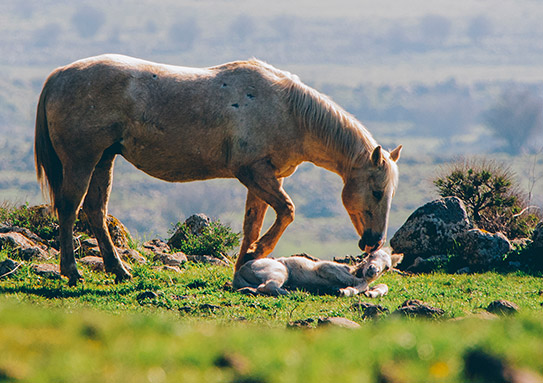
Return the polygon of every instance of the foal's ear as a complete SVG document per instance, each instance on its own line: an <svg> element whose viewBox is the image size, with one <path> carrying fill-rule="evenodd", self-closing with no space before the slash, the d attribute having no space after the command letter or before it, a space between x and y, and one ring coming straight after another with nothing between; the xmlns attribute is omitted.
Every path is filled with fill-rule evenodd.
<svg viewBox="0 0 543 383"><path fill-rule="evenodd" d="M377 146L373 151L371 155L371 160L374 165L377 166L381 165L382 161L382 150L381 146Z"/></svg>
<svg viewBox="0 0 543 383"><path fill-rule="evenodd" d="M400 145L392 151L390 153L390 159L395 162L399 159L402 148L402 145Z"/></svg>

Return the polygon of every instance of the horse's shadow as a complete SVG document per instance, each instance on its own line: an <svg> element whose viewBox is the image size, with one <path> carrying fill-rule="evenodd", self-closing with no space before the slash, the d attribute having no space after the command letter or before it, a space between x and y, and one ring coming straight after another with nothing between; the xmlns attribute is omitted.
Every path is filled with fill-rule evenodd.
<svg viewBox="0 0 543 383"><path fill-rule="evenodd" d="M122 296L129 295L134 289L124 288L113 290L105 290L81 287L76 289L62 286L54 287L49 287L41 286L37 287L27 286L0 286L0 295L9 294L23 294L32 295L49 299L76 298L87 296L95 296L104 297L114 295L120 295Z"/></svg>

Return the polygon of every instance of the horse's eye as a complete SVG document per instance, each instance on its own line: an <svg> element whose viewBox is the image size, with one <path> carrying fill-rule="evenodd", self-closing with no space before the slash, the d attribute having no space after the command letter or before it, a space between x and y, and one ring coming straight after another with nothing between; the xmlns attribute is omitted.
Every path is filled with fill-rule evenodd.
<svg viewBox="0 0 543 383"><path fill-rule="evenodd" d="M382 198L384 193L382 192L384 191L373 191L372 193L374 197L377 201L380 201Z"/></svg>

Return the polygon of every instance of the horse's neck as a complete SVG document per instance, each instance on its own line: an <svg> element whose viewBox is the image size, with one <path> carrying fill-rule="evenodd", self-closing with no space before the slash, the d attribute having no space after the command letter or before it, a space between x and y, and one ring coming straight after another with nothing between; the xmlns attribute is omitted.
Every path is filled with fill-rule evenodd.
<svg viewBox="0 0 543 383"><path fill-rule="evenodd" d="M305 138L303 143L305 159L310 162L318 166L338 174L340 177L345 178L348 174L353 165L353 155L349 153L345 153L333 146L324 142L318 137L308 134ZM361 143L359 153L362 157L365 151L364 147Z"/></svg>

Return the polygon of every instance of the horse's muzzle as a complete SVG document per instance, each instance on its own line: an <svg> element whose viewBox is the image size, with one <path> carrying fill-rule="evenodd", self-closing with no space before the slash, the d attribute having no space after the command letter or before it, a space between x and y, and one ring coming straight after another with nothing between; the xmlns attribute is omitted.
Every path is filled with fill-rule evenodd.
<svg viewBox="0 0 543 383"><path fill-rule="evenodd" d="M370 253L379 249L383 245L384 239L383 234L379 233L375 233L370 230L366 230L363 235L358 244L360 249L366 253Z"/></svg>

